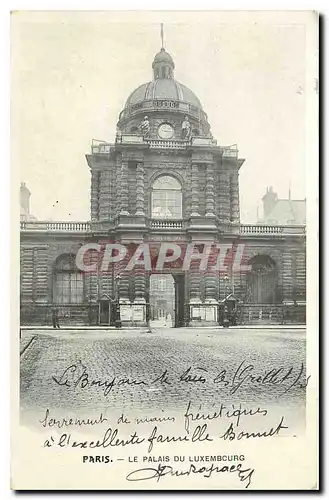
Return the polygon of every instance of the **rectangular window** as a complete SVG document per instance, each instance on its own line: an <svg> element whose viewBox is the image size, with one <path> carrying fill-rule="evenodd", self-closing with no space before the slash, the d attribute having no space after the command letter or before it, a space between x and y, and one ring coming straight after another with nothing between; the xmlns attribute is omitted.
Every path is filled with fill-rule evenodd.
<svg viewBox="0 0 329 500"><path fill-rule="evenodd" d="M156 218L181 219L182 217L182 199L180 191L174 191L154 190L152 198L152 217Z"/></svg>

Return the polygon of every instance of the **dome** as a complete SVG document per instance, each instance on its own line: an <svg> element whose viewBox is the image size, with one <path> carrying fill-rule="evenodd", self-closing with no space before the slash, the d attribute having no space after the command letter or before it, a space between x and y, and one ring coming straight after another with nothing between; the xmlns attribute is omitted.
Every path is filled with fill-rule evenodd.
<svg viewBox="0 0 329 500"><path fill-rule="evenodd" d="M144 84L143 84L132 92L128 98L126 103L126 107L134 105L145 100L168 99L183 101L202 109L202 106L197 96L187 87L172 78L160 78Z"/></svg>
<svg viewBox="0 0 329 500"><path fill-rule="evenodd" d="M143 84L133 91L127 99L125 107L129 107L147 100L168 99L178 101L183 101L201 109L202 109L202 105L196 95L187 87L174 79L174 70L175 66L172 56L162 47L160 51L155 56L152 65L154 78L153 81Z"/></svg>

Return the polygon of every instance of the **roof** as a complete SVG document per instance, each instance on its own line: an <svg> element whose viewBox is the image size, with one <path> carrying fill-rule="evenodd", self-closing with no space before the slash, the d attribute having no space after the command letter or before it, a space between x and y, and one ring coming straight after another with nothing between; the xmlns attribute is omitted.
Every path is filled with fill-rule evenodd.
<svg viewBox="0 0 329 500"><path fill-rule="evenodd" d="M228 295L223 299L218 302L220 303L224 303L229 300L239 302L241 302L240 299L239 299L232 293L231 293Z"/></svg>
<svg viewBox="0 0 329 500"><path fill-rule="evenodd" d="M285 224L291 224L302 225L306 224L306 200L300 200L278 199L274 206L268 215L261 220L260 223L284 225Z"/></svg>
<svg viewBox="0 0 329 500"><path fill-rule="evenodd" d="M158 52L155 56L153 63L154 66L154 63L164 62L168 62L169 63L174 67L174 62L171 55L167 52L166 52L164 48L161 48L160 52Z"/></svg>
<svg viewBox="0 0 329 500"><path fill-rule="evenodd" d="M145 100L154 99L170 99L188 102L189 103L197 107L202 109L201 103L197 96L187 87L172 78L160 78L144 84L140 86L131 93L126 102L126 107L136 104Z"/></svg>

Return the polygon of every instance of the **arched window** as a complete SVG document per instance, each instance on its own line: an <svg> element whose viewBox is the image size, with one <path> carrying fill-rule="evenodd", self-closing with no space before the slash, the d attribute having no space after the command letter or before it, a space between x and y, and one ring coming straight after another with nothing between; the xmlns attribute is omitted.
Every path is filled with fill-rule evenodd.
<svg viewBox="0 0 329 500"><path fill-rule="evenodd" d="M155 218L182 219L182 188L177 179L171 176L161 176L156 179L152 186L151 201L151 207L152 217Z"/></svg>
<svg viewBox="0 0 329 500"><path fill-rule="evenodd" d="M276 299L277 285L277 272L276 265L273 259L266 255L257 255L250 260L249 263L252 267L247 278L247 303L264 304L275 303Z"/></svg>
<svg viewBox="0 0 329 500"><path fill-rule="evenodd" d="M135 134L139 133L138 132L138 127L136 126L132 126L130 132L130 133Z"/></svg>
<svg viewBox="0 0 329 500"><path fill-rule="evenodd" d="M195 127L192 131L192 136L199 136L200 134L198 129L196 128Z"/></svg>
<svg viewBox="0 0 329 500"><path fill-rule="evenodd" d="M83 291L83 273L75 266L75 255L70 254L66 254L59 257L56 261L54 269L53 282L53 302L59 304L76 304L83 303L84 294Z"/></svg>

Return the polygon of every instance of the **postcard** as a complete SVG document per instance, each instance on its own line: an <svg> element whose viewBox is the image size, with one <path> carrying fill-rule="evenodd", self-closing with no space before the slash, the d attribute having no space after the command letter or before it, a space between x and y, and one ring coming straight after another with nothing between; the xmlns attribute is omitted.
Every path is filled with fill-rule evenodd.
<svg viewBox="0 0 329 500"><path fill-rule="evenodd" d="M14 11L11 15L11 158L13 194L12 301L12 370L11 487L15 490L318 490L318 53L318 13L310 11L158 11Z"/></svg>

